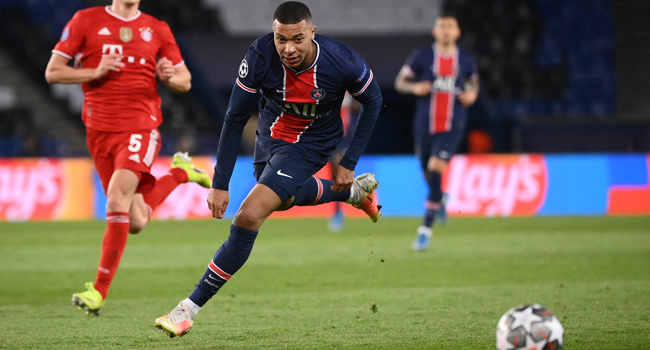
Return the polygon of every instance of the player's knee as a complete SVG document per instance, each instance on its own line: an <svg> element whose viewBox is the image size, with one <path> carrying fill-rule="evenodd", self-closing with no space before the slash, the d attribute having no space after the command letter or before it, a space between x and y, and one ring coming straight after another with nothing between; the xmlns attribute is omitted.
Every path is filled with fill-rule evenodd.
<svg viewBox="0 0 650 350"><path fill-rule="evenodd" d="M280 205L276 210L277 211L284 211L289 209L293 207L294 205L295 197L291 197Z"/></svg>
<svg viewBox="0 0 650 350"><path fill-rule="evenodd" d="M447 165L447 161L437 157L432 157L429 161L427 165L427 170L430 172L436 172L442 174L445 170Z"/></svg>
<svg viewBox="0 0 650 350"><path fill-rule="evenodd" d="M109 195L107 198L107 205L106 203L107 212L128 212L129 207L130 203L128 198L122 195L118 194L116 195Z"/></svg>
<svg viewBox="0 0 650 350"><path fill-rule="evenodd" d="M254 213L249 210L244 209L240 209L235 215L233 222L235 226L246 229L256 231L261 225L262 220L259 219Z"/></svg>

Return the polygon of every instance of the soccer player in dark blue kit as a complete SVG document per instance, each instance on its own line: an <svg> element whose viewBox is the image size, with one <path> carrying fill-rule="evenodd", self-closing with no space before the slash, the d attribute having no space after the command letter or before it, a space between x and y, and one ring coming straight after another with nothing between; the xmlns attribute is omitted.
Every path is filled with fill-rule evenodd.
<svg viewBox="0 0 650 350"><path fill-rule="evenodd" d="M437 218L443 225L447 219L442 189L442 175L450 159L457 150L464 133L467 112L466 108L472 105L478 97L479 83L476 65L473 58L464 51L457 47L456 42L461 34L457 19L452 16L444 15L437 18L432 32L435 40L433 45L415 50L402 68L395 81L395 89L402 94L412 94L418 97L414 125L415 150L420 159L424 175L429 187L429 192L425 206L425 213L422 225L418 228L415 240L412 244L412 249L422 251L428 248L434 222Z"/></svg>
<svg viewBox="0 0 650 350"><path fill-rule="evenodd" d="M243 129L255 104L257 92L262 92L259 108L260 114L254 159L254 173L258 181L240 207L234 218L229 237L216 253L193 292L168 314L155 320L155 325L172 337L185 335L191 328L194 318L204 304L214 296L218 291L245 262L250 254L260 226L273 211L287 209L294 205L300 206L321 204L336 201L346 202L362 210L375 222L381 216L374 191L378 185L373 174L363 174L355 178L354 169L370 137L382 104L381 92L364 60L349 47L335 40L316 34L309 9L302 2L283 2L275 11L272 32L257 39L250 47L239 68L238 78L232 92L221 135L212 187L207 201L213 217L219 219L223 218L229 201L228 186L235 162ZM340 107L347 90L363 105L352 142L338 167L333 181L315 178L314 174L324 166L343 135Z"/></svg>

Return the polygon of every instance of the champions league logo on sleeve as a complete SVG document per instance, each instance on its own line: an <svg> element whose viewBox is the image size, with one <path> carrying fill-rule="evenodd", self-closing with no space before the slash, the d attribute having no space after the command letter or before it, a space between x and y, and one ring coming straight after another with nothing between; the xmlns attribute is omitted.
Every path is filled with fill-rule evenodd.
<svg viewBox="0 0 650 350"><path fill-rule="evenodd" d="M239 70L239 76L240 78L244 78L247 76L248 72L248 64L246 60L247 59L243 59L240 65Z"/></svg>
<svg viewBox="0 0 650 350"><path fill-rule="evenodd" d="M360 76L356 81L357 83L362 82L366 75L368 70L366 65L364 62L363 66L363 70Z"/></svg>
<svg viewBox="0 0 650 350"><path fill-rule="evenodd" d="M319 88L314 88L310 93L311 98L317 101L318 101L325 97L325 92L323 89Z"/></svg>

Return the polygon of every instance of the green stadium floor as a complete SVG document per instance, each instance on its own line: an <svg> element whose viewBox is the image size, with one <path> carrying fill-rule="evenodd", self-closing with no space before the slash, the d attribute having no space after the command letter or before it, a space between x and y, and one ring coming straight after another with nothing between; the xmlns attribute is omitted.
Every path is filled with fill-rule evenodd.
<svg viewBox="0 0 650 350"><path fill-rule="evenodd" d="M329 233L325 219L271 220L264 225L248 263L229 281L216 297L201 310L189 335L171 340L153 326L156 317L166 314L191 292L214 253L227 236L230 221L154 222L139 235L131 236L102 315L94 318L71 306L70 294L84 290L83 283L94 280L104 222L36 223L0 223L0 349L129 349L133 348L172 349L495 349L495 326L503 313L520 303L540 303L554 312L565 327L565 349L644 349L650 345L650 217L596 217L452 219L446 227L437 228L429 251L417 254L409 248L420 219L388 218L374 224L366 220L348 220L342 233Z"/></svg>

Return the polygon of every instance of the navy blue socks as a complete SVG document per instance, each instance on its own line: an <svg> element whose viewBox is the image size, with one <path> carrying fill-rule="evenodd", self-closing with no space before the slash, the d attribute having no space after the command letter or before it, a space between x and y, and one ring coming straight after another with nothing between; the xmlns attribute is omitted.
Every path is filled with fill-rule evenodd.
<svg viewBox="0 0 650 350"><path fill-rule="evenodd" d="M237 227L233 224L230 228L230 234L228 238L218 250L210 263L203 276L195 288L189 299L197 305L202 306L217 293L220 288L241 268L248 258L252 250L258 231L252 231Z"/></svg>
<svg viewBox="0 0 650 350"><path fill-rule="evenodd" d="M340 193L334 192L331 188L333 181L313 177L308 180L305 183L302 187L298 189L294 195L294 201L293 205L302 206L317 205L334 201L345 202L351 197L351 191L345 191Z"/></svg>
<svg viewBox="0 0 650 350"><path fill-rule="evenodd" d="M429 193L427 199L426 211L424 216L422 225L429 228L433 226L435 215L436 210L440 209L440 203L442 199L443 195L442 190L442 176L440 173L433 171L429 172L427 181L429 186Z"/></svg>
<svg viewBox="0 0 650 350"><path fill-rule="evenodd" d="M427 198L429 202L437 203L441 202L443 196L442 189L442 174L431 170L428 177L429 193L428 198Z"/></svg>
<svg viewBox="0 0 650 350"><path fill-rule="evenodd" d="M435 217L435 214L436 210L428 209L426 209L422 225L426 227L431 228L433 225Z"/></svg>

